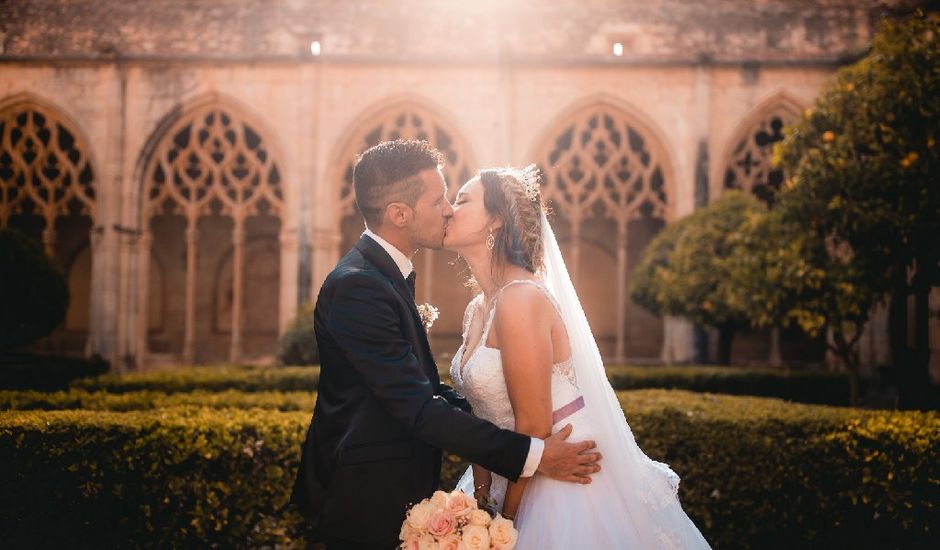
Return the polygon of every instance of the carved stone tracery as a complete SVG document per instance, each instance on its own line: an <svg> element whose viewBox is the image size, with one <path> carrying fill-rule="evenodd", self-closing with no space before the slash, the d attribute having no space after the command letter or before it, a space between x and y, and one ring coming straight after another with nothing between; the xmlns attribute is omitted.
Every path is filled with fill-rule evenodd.
<svg viewBox="0 0 940 550"><path fill-rule="evenodd" d="M553 133L537 159L543 173L543 193L545 198L570 224L569 264L573 281L578 282L582 223L599 218L613 221L617 228L616 248L617 264L617 320L615 354L618 358L624 357L625 341L628 227L632 220L653 218L665 220L670 214L662 147L627 114L609 105L599 104L577 111Z"/></svg>

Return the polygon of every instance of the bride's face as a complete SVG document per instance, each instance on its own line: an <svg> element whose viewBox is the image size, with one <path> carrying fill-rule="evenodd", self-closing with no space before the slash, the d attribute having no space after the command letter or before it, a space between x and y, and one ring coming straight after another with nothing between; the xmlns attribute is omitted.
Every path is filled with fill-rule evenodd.
<svg viewBox="0 0 940 550"><path fill-rule="evenodd" d="M478 175L465 183L457 194L453 209L453 215L450 219L446 228L443 243L444 247L459 253L478 247L485 247L484 243L491 227L495 230L497 226L484 206L484 188Z"/></svg>

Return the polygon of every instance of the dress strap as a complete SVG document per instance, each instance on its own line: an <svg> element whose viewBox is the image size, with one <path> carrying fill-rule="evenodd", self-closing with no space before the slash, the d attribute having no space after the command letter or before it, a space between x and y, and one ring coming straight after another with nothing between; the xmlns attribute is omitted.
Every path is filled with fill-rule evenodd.
<svg viewBox="0 0 940 550"><path fill-rule="evenodd" d="M464 314L462 335L463 341L466 341L467 335L475 313L477 309L483 300L483 295L481 292L469 302Z"/></svg>

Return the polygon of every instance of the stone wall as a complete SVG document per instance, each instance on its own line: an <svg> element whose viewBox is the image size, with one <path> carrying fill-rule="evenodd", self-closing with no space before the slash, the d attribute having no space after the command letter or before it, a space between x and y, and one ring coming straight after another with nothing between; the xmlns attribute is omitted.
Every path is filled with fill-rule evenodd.
<svg viewBox="0 0 940 550"><path fill-rule="evenodd" d="M696 2L661 0L654 2L638 0L478 0L470 3L459 0L357 1L353 2L282 0L259 2L248 0L180 1L114 0L35 0L0 4L2 55L9 57L97 58L138 57L221 59L290 58L306 55L310 39L320 40L326 56L361 56L415 60L441 57L474 60L507 56L528 59L605 58L613 41L623 42L627 58L647 60L696 60L704 56L720 61L769 61L791 63L796 60L831 60L855 55L866 47L874 15L887 10L904 10L921 2L906 0L873 1L845 0L704 0Z"/></svg>
<svg viewBox="0 0 940 550"><path fill-rule="evenodd" d="M692 211L722 193L724 173L737 144L780 108L797 114L809 105L841 60L859 55L871 35L871 19L880 9L904 9L907 3L709 1L701 2L35 2L0 3L0 111L25 100L60 114L87 145L94 167L97 206L90 236L88 225L71 224L91 250L90 281L76 271L76 286L89 285L86 351L100 352L123 368L179 359L185 337L186 221L163 217L148 221L145 168L159 144L168 138L166 129L204 105L220 105L234 116L251 121L277 162L284 190L284 211L247 233L246 257L269 263L273 250L278 265L251 265L247 271L243 349L245 356L271 355L276 337L293 317L299 302L310 297L362 225L355 218L343 217L340 192L363 131L380 120L417 107L458 142L469 169L541 161L560 133L583 109L598 107L639 132L663 165L666 208L661 217L630 230L626 252L627 279L617 282L618 253L604 242L605 224L585 233L578 286L604 354L619 361L687 361L693 357L692 329L684 320L660 320L627 302L624 311L622 356L616 356L617 284L629 284L629 271L656 228ZM226 360L231 333L226 322L230 309L232 226L227 219L200 220L195 297L196 361ZM450 254L422 252L416 259L423 282L418 287L418 300L432 302L443 310L431 339L438 354L453 353L460 335L460 321L469 292L459 285L463 275ZM766 362L768 334L742 338L735 348L735 360ZM784 336L784 360L821 360L821 353L800 354L802 344ZM873 365L883 356L883 343L871 338L866 353ZM321 40L323 56L307 55L310 40ZM621 59L610 54L611 42L620 41L627 50ZM453 189L463 183L456 175L448 183Z"/></svg>

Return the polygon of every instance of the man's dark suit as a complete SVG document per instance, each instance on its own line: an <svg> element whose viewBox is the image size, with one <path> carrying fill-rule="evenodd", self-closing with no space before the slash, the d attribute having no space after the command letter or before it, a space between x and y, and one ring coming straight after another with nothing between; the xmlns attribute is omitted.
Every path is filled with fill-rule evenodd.
<svg viewBox="0 0 940 550"><path fill-rule="evenodd" d="M468 413L469 405L453 389L441 383L414 299L399 269L387 252L374 240L364 235L351 251L344 256L322 285L314 314L315 331L321 360L318 400L304 446L292 499L313 527L318 537L327 543L327 548L367 547L389 549L398 544L398 534L407 508L437 490L443 448L514 481L521 474L531 441L528 437L499 428Z"/></svg>

